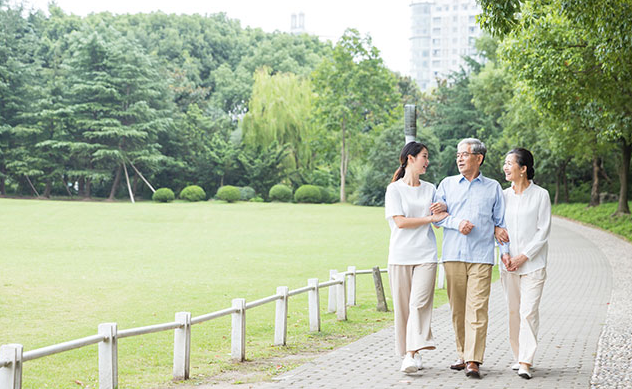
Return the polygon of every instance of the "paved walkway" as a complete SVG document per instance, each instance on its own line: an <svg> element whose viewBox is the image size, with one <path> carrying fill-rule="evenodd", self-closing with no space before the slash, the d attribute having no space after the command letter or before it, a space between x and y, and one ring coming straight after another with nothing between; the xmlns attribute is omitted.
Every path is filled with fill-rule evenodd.
<svg viewBox="0 0 632 389"><path fill-rule="evenodd" d="M554 218L550 243L548 274L541 305L540 345L535 359L533 380L520 379L510 368L512 359L507 338L505 303L500 283L493 284L490 302L490 321L485 362L481 368L483 380L467 379L462 372L450 371L447 366L456 358L454 340L448 305L435 309L433 319L433 331L438 349L424 353L424 369L413 375L405 375L399 372L400 360L394 353L393 328L383 330L320 357L275 379L277 383L266 388L394 388L410 386L421 388L588 388L592 377L600 334L605 323L612 287L612 272L610 264L601 248L605 239L618 239L602 232L586 237L586 227L558 218Z"/></svg>

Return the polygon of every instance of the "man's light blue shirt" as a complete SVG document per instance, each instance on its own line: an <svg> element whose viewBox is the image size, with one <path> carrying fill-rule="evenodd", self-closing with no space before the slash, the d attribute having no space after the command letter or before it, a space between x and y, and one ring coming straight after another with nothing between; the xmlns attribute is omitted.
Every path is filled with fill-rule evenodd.
<svg viewBox="0 0 632 389"><path fill-rule="evenodd" d="M481 173L470 182L462 175L447 177L441 182L435 194L434 202L444 202L447 206L447 212L451 215L434 224L443 228L443 240L442 261L457 261L471 263L479 263L494 264L494 226L505 228L504 214L505 206L502 188L497 181L484 177ZM468 235L464 235L457 230L462 220L468 220L475 226Z"/></svg>

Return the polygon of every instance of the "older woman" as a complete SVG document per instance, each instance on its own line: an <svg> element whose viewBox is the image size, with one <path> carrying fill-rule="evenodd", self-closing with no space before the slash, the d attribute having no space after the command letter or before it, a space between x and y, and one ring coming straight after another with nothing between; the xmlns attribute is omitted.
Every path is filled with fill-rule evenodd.
<svg viewBox="0 0 632 389"><path fill-rule="evenodd" d="M435 185L420 180L419 176L425 173L429 162L427 146L417 142L409 142L400 153L400 165L387 188L385 198L385 216L389 223L391 231L388 261L389 277L394 307L396 347L398 354L404 357L400 371L411 374L422 368L420 350L429 350L435 348L430 325L432 313L437 261L437 250L435 236L430 223L439 221L448 216L443 205L432 203L435 192Z"/></svg>
<svg viewBox="0 0 632 389"><path fill-rule="evenodd" d="M516 148L507 153L503 168L506 179L512 183L511 187L503 191L506 206L505 215L509 242L501 245L500 277L508 306L509 324L509 339L515 362L511 368L517 370L520 377L527 379L532 377L531 369L537 346L537 336L539 324L539 306L546 275L546 270L551 217L551 205L548 191L534 183L534 158L530 151L523 148Z"/></svg>

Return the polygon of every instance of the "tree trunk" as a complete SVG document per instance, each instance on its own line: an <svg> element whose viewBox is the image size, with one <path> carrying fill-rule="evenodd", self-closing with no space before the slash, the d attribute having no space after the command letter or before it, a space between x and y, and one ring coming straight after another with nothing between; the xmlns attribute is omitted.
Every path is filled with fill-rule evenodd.
<svg viewBox="0 0 632 389"><path fill-rule="evenodd" d="M132 193L135 198L137 198L137 188L139 180L137 173L136 175L134 175L132 187Z"/></svg>
<svg viewBox="0 0 632 389"><path fill-rule="evenodd" d="M80 177L78 180L78 195L81 197L87 197L85 194L85 177Z"/></svg>
<svg viewBox="0 0 632 389"><path fill-rule="evenodd" d="M91 180L90 178L86 178L85 183L85 192L84 196L87 200L88 199L91 197Z"/></svg>
<svg viewBox="0 0 632 389"><path fill-rule="evenodd" d="M568 203L570 202L569 198L569 194L568 181L566 173L566 167L569 162L568 160L563 163L561 171L563 180L564 190L564 200L567 204Z"/></svg>
<svg viewBox="0 0 632 389"><path fill-rule="evenodd" d="M621 166L619 170L619 177L620 185L619 200L617 209L614 215L619 215L630 214L630 211L628 203L628 179L630 171L630 161L632 154L632 144L622 140L621 159Z"/></svg>
<svg viewBox="0 0 632 389"><path fill-rule="evenodd" d="M67 193L69 196L70 197L72 198L72 194L69 188L68 182L67 181L63 174L61 177L61 178Z"/></svg>
<svg viewBox="0 0 632 389"><path fill-rule="evenodd" d="M591 193L589 207L599 206L599 182L600 164L601 162L599 156L594 156L592 162L592 166L593 168Z"/></svg>
<svg viewBox="0 0 632 389"><path fill-rule="evenodd" d="M6 195L5 181L4 177L0 177L0 195Z"/></svg>
<svg viewBox="0 0 632 389"><path fill-rule="evenodd" d="M559 202L560 182L561 180L560 175L561 175L559 170L557 176L556 174L555 190L554 201L554 205L557 205Z"/></svg>
<svg viewBox="0 0 632 389"><path fill-rule="evenodd" d="M116 192L118 188L120 181L122 170L122 165L119 163L116 171L114 180L108 199L110 201L114 200Z"/></svg>
<svg viewBox="0 0 632 389"><path fill-rule="evenodd" d="M43 196L47 198L50 198L51 191L52 185L51 180L50 178L46 180L45 192L44 190Z"/></svg>
<svg viewBox="0 0 632 389"><path fill-rule="evenodd" d="M341 135L342 139L341 146L340 176L340 202L345 204L346 200L346 196L345 189L347 168L346 163L347 163L346 152L345 125L346 119L343 119L343 124L341 130Z"/></svg>

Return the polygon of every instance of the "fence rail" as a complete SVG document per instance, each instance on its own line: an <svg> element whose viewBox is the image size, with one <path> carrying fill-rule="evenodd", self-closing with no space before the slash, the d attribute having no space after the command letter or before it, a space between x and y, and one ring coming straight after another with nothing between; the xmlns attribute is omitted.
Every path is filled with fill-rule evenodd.
<svg viewBox="0 0 632 389"><path fill-rule="evenodd" d="M21 344L9 344L0 346L0 389L21 389L24 362L91 345L98 344L99 389L113 389L118 387L118 339L165 331L174 330L174 351L173 374L174 380L185 380L189 378L191 341L191 326L228 315L232 315L231 338L231 359L238 361L245 361L245 322L246 310L276 301L274 345L285 345L287 338L288 297L308 292L309 327L310 331L320 331L320 304L319 289L329 287L328 300L328 311L336 313L338 320L347 320L347 305L356 305L356 275L373 274L375 283L376 291L382 289L381 273L387 272L387 269L356 270L355 266L349 266L346 272L330 271L330 280L320 283L317 278L309 279L307 286L292 290L285 286L277 287L277 294L247 303L243 298L233 299L231 307L192 318L189 312L176 312L174 322L164 323L118 331L116 323L103 323L98 326L98 334L25 352ZM378 306L386 303L383 296L377 292Z"/></svg>

